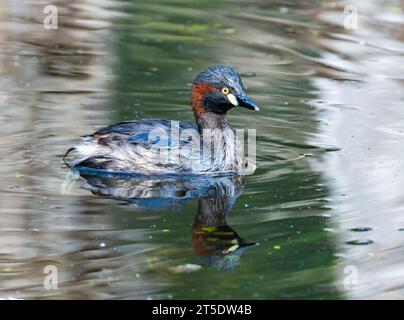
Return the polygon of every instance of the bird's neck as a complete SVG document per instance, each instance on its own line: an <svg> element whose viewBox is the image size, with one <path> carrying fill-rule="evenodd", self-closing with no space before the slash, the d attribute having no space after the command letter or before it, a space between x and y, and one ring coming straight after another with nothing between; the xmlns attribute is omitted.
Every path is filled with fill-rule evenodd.
<svg viewBox="0 0 404 320"><path fill-rule="evenodd" d="M209 129L210 130L224 130L230 128L230 126L227 120L227 118L225 114L218 114L210 112L206 112L202 114L201 114L196 117L196 121L198 128L199 132L202 133L204 129L205 130Z"/></svg>
<svg viewBox="0 0 404 320"><path fill-rule="evenodd" d="M210 93L215 91L215 89L212 85L205 83L196 83L198 84L193 84L191 92L192 92L192 105L196 121L200 135L204 130L224 130L231 127L229 126L225 113L221 114L206 111L206 109L204 106L204 98Z"/></svg>

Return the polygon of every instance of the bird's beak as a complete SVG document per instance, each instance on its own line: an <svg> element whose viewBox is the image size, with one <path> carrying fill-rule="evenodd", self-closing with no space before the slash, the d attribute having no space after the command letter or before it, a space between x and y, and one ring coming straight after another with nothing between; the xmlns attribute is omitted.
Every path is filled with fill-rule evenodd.
<svg viewBox="0 0 404 320"><path fill-rule="evenodd" d="M259 107L255 104L255 102L251 100L251 99L244 95L237 97L238 106L244 107L251 110L258 112L259 111Z"/></svg>

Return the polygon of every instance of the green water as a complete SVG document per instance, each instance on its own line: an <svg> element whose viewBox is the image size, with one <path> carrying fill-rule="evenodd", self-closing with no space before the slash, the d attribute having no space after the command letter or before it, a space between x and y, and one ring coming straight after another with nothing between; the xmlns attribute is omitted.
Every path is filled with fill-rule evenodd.
<svg viewBox="0 0 404 320"><path fill-rule="evenodd" d="M353 1L359 12L358 30L344 29L344 3L320 1L156 1L78 1L55 1L59 11L59 30L44 30L42 7L33 1L4 1L0 8L0 298L171 299L298 299L403 298L404 275L403 270L404 219L403 214L403 124L404 18L402 1ZM195 228L201 199L197 197L184 202L148 207L123 198L109 197L90 190L84 179L69 184L68 170L62 162L63 153L84 135L103 125L130 119L153 118L193 121L190 99L190 83L202 69L218 63L229 64L241 73L247 92L260 107L261 113L251 113L247 110L230 110L229 119L234 128L254 128L257 132L257 171L248 178L232 209L202 231ZM59 283L57 290L46 290L43 285L46 265L57 266ZM345 266L355 266L360 278L354 289L344 287ZM234 238L241 244L256 244L235 255L225 251L234 245ZM372 240L368 245L354 245L355 241ZM209 249L203 255L198 244ZM361 232L350 229L370 227ZM224 259L232 267L223 268Z"/></svg>

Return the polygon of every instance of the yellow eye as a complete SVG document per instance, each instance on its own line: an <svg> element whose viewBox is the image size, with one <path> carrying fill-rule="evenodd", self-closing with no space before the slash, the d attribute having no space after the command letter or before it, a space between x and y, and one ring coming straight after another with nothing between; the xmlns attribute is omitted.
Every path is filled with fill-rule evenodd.
<svg viewBox="0 0 404 320"><path fill-rule="evenodd" d="M228 88L227 87L223 87L221 90L221 92L225 95L226 95L230 92Z"/></svg>

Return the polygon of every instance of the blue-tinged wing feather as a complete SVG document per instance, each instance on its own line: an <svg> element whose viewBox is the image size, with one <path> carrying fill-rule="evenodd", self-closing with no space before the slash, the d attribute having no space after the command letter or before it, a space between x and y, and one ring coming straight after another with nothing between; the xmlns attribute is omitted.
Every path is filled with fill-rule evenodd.
<svg viewBox="0 0 404 320"><path fill-rule="evenodd" d="M181 157L194 156L193 151L198 149L200 142L197 129L195 125L189 123L166 120L152 119L146 120L137 120L117 123L100 129L90 135L84 136L84 141L79 145L69 150L66 154L64 158L68 166L80 168L91 168L99 170L105 169L112 172L159 172L162 170L170 170L173 172L186 172L192 170L192 162L186 160L179 163L163 163L159 161L160 152L162 148L180 148L191 143L198 147L186 149L189 153L182 153ZM190 130L189 137L183 137L183 130ZM152 148L156 144L156 149Z"/></svg>
<svg viewBox="0 0 404 320"><path fill-rule="evenodd" d="M100 129L90 136L97 138L102 142L102 139L107 138L111 140L125 140L129 143L134 145L138 144L143 145L146 147L158 143L167 147L171 147L176 145L175 141L172 141L171 136L172 123L170 120L152 119L145 120L137 120L117 123ZM179 130L192 129L197 130L196 126L192 124L184 122L178 122ZM154 135L150 135L151 132L157 129L165 131L165 136Z"/></svg>

